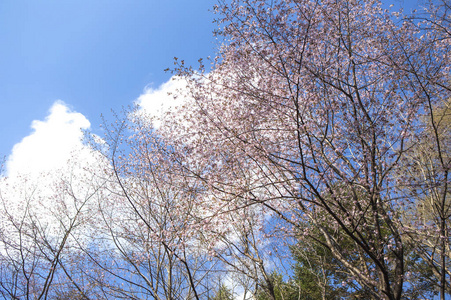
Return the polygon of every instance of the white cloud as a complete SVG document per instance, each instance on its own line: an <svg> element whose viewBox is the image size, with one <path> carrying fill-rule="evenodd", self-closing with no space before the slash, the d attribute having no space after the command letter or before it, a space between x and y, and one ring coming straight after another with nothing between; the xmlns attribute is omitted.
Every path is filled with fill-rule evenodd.
<svg viewBox="0 0 451 300"><path fill-rule="evenodd" d="M146 115L146 117L152 120L153 126L158 127L161 125L162 120L168 112L183 105L186 101L186 100L183 96L175 98L173 96L181 92L186 91L187 81L180 77L173 76L170 80L162 84L156 89L150 88L146 88L144 92L136 101L136 103Z"/></svg>
<svg viewBox="0 0 451 300"><path fill-rule="evenodd" d="M82 130L90 128L90 123L88 119L80 113L71 111L65 103L61 101L56 101L50 109L49 114L44 121L37 120L33 121L31 127L34 131L13 147L12 152L7 161L6 170L8 176L14 176L18 174L37 174L43 172L48 172L63 167L71 157L72 153L79 151L88 151L82 142L83 133Z"/></svg>
<svg viewBox="0 0 451 300"><path fill-rule="evenodd" d="M8 158L6 168L6 176L0 176L0 223L7 235L0 239L0 255L4 249L6 239L17 240L19 227L12 224L23 224L23 230L32 230L35 225L40 227L53 241L59 241L64 236L66 226L78 216L77 220L93 219L95 211L95 202L92 197L97 189L103 182L96 173L102 173L107 164L101 155L83 143L83 130L90 129L90 122L83 114L72 111L63 101L56 101L49 110L49 114L43 121L37 120L33 121L31 127L34 131L14 146L12 152ZM77 227L78 233L83 230L88 231L87 223ZM32 238L28 243L32 244L36 242Z"/></svg>
<svg viewBox="0 0 451 300"><path fill-rule="evenodd" d="M107 164L100 154L83 143L83 130L90 129L90 122L83 114L72 111L63 101L56 101L49 110L49 114L44 121L38 120L33 121L31 127L33 131L14 146L6 164L6 177L0 177L0 199L4 207L16 207L14 215L18 215L27 207L33 207L33 211L41 218L51 220L51 208L57 207L57 202L69 209L74 208L74 199L87 199L97 184L95 179L97 173L101 172ZM61 189L70 189L72 196L67 198L67 190L63 193ZM54 199L58 193L58 200Z"/></svg>

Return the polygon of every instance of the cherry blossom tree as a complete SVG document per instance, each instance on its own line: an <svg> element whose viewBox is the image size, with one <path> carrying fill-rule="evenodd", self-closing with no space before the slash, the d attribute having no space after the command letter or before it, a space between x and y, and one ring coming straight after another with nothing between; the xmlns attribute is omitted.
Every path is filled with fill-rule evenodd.
<svg viewBox="0 0 451 300"><path fill-rule="evenodd" d="M91 237L96 244L95 248L85 250L98 270L106 275L97 281L110 297L120 297L130 299L150 298L155 299L203 299L217 287L213 284L218 280L215 274L217 262L209 257L207 252L202 246L200 235L202 222L198 221L195 204L198 196L201 192L198 187L175 162L176 156L163 139L154 133L151 122L138 111L132 111L106 130L110 133L99 147L110 163L104 175L108 183L102 191L97 193L99 222L95 225L97 237Z"/></svg>
<svg viewBox="0 0 451 300"><path fill-rule="evenodd" d="M77 262L74 258L80 255L78 245L83 243L83 236L88 230L88 220L92 215L92 205L93 196L97 191L95 186L84 180L86 175L79 172L68 173L55 171L51 174L43 173L37 178L28 174L18 175L11 177L2 177L0 183L0 205L1 217L0 246L0 293L3 297L11 299L52 299L71 291L75 295L88 299L91 295L92 284L81 276L76 268Z"/></svg>
<svg viewBox="0 0 451 300"><path fill-rule="evenodd" d="M449 120L451 35L448 0L432 2L425 11L409 16L386 10L378 0L221 0L215 7L219 23L218 37L224 42L208 73L202 63L197 71L176 60L178 80L186 80L186 86L174 94L183 100L167 109L161 117L149 116L144 109L137 107L105 129L106 137L99 143L93 142L100 164L79 174L70 172L46 187L52 193L36 194L41 186L28 184L26 178L12 188L0 183L2 227L0 233L0 293L9 298L152 299L192 299L229 298L240 294L245 298L279 299L282 285L293 287L290 297L301 298L303 283L291 280L298 274L315 279L314 294L326 298L334 293L345 296L392 300L426 297L438 292L443 300L450 292L450 191ZM427 273L434 288L421 291ZM22 194L12 191L17 185L23 187ZM298 267L284 273L297 259ZM291 251L295 258L283 256Z"/></svg>
<svg viewBox="0 0 451 300"><path fill-rule="evenodd" d="M289 228L287 235L310 236L312 231L300 224L310 223L320 234L317 239L340 262L342 270L358 288L365 289L373 299L401 299L404 292L405 273L409 272L405 263L408 239L405 235L401 211L415 204L415 200L401 188L414 179L408 176L400 177L401 162L411 151L413 142L421 136L418 119L428 107L449 96L449 40L437 39L436 29L424 29L383 8L379 1L240 1L221 2L216 8L222 28L218 33L225 42L216 58L213 71L208 74L180 66L178 75L190 76L188 100L185 106L169 115L158 132L163 136L171 137L188 159L204 165L201 171L185 166L209 191L217 210L234 211L259 205L263 213L283 220ZM353 246L343 248L343 241Z"/></svg>

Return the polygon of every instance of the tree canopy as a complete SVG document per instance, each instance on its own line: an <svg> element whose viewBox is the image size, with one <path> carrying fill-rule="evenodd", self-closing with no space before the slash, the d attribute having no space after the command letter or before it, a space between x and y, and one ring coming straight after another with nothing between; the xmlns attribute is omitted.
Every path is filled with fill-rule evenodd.
<svg viewBox="0 0 451 300"><path fill-rule="evenodd" d="M10 211L8 195L1 193L6 225L0 235L1 251L0 290L3 295L14 299L55 298L65 295L82 299L280 299L423 299L439 295L443 299L451 294L450 201L450 172L451 27L448 0L429 2L425 9L410 15L388 10L378 0L221 0L214 8L219 29L216 33L223 42L208 71L201 59L199 70L175 60L174 79L186 82L186 86L174 94L184 103L155 118L138 106L106 127L107 135L101 143L91 143L102 167L85 170L83 189L73 188L75 177L65 177L53 188L58 209L51 209L56 230L50 230L47 223L39 221L34 195L25 192L19 196L25 212L16 216Z"/></svg>

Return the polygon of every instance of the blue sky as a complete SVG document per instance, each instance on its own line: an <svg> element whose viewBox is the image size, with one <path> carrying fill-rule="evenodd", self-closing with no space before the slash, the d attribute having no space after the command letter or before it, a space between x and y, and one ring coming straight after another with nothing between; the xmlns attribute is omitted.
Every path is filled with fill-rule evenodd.
<svg viewBox="0 0 451 300"><path fill-rule="evenodd" d="M209 0L49 0L1 0L0 8L0 157L6 156L9 161L21 162L22 169L30 168L33 163L39 161L39 167L63 161L69 145L78 145L79 135L77 131L79 127L100 133L101 114L112 120L111 110L120 111L138 99L148 107L167 101L166 90L175 87L169 84L163 85L172 75L163 71L172 66L174 57L184 59L188 65L197 66L197 59L213 56L218 45L211 32L217 27L213 22L214 16L210 10L215 1ZM397 5L411 5L417 1L394 0L383 2L387 8L392 1Z"/></svg>
<svg viewBox="0 0 451 300"><path fill-rule="evenodd" d="M183 0L47 0L1 0L0 5L0 102L0 156L9 155L13 146L33 131L30 126L33 120L44 120L55 100L61 100L74 111L82 114L91 122L91 129L96 130L101 122L100 116L129 105L142 94L146 86L157 87L170 78L170 74L164 72L165 68L173 66L173 57L181 57L194 66L201 57L213 56L216 45L212 32L216 25L212 23L214 16L209 10L214 2L210 0L187 1Z"/></svg>

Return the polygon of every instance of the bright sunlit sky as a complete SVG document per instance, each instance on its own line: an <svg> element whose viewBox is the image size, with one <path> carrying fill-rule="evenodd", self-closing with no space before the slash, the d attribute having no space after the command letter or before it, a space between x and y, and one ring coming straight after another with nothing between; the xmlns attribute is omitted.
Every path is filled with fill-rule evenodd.
<svg viewBox="0 0 451 300"><path fill-rule="evenodd" d="M78 128L89 129L98 133L102 114L111 117L111 109L118 111L130 105L143 94L152 94L172 76L163 70L173 66L173 58L178 57L195 66L198 59L213 56L217 44L211 32L217 27L212 23L214 16L210 10L215 1L207 0L1 0L0 8L0 157L4 156L9 160L21 161L24 168L33 161L39 161L43 165L47 164L45 158L53 160L57 152L61 152L80 138Z"/></svg>
<svg viewBox="0 0 451 300"><path fill-rule="evenodd" d="M216 27L212 22L214 16L210 11L213 2L209 0L63 0L1 0L0 8L0 156L9 155L13 147L34 130L29 127L34 120L45 120L55 100L61 100L73 111L83 114L89 121L93 130L99 127L101 113L108 115L111 109L120 111L123 106L128 106L143 93L146 86L156 88L172 76L163 70L173 66L173 57L179 57L196 66L198 58L213 55L216 44L211 32Z"/></svg>

